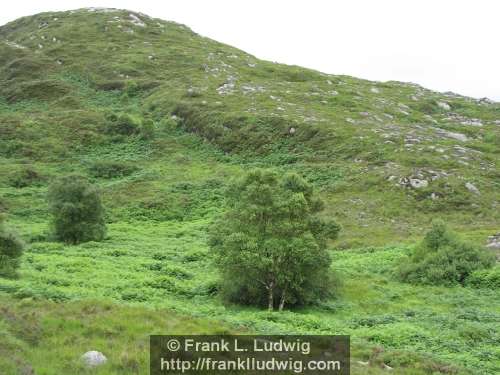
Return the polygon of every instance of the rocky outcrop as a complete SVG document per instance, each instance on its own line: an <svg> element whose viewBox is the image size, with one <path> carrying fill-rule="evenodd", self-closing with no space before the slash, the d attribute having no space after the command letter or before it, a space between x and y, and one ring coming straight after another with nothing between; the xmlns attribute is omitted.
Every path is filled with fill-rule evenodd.
<svg viewBox="0 0 500 375"><path fill-rule="evenodd" d="M465 186L470 192L475 194L480 195L480 192L478 188L473 184L469 182L468 181L465 185Z"/></svg>
<svg viewBox="0 0 500 375"><path fill-rule="evenodd" d="M500 232L496 234L488 237L487 244L486 246L491 249L496 249L500 250Z"/></svg>
<svg viewBox="0 0 500 375"><path fill-rule="evenodd" d="M104 355L104 354L98 351L89 351L87 352L81 356L81 361L88 367L96 367L104 364L107 362L107 358Z"/></svg>
<svg viewBox="0 0 500 375"><path fill-rule="evenodd" d="M445 102L440 101L438 102L437 103L437 104L440 108L444 110L449 111L451 108L449 104Z"/></svg>

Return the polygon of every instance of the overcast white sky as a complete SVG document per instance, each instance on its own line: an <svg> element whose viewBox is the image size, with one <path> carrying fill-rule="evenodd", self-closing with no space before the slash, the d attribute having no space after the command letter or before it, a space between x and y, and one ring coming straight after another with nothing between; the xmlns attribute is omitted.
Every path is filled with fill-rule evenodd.
<svg viewBox="0 0 500 375"><path fill-rule="evenodd" d="M54 0L34 1L17 0L1 4L0 25L20 17L44 11L66 10L93 6L123 8L145 13L151 16L185 24L200 34L239 48L262 59L303 66L334 74L345 74L379 81L394 80L414 82L439 91L451 91L475 97L489 97L500 102L500 1L494 0L232 0L87 0L62 1Z"/></svg>

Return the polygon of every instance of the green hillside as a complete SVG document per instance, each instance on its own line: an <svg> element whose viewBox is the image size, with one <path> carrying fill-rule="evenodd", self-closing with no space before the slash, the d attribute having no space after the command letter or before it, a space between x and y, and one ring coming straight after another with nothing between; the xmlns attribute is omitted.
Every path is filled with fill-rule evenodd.
<svg viewBox="0 0 500 375"><path fill-rule="evenodd" d="M394 281L393 266L423 235L433 218L441 217L464 238L481 245L500 229L500 103L434 92L414 84L398 82L374 82L263 61L240 50L200 36L187 27L125 10L85 9L67 12L51 12L25 17L0 27L0 209L29 245L22 260L19 279L0 279L0 332L11 340L0 346L0 356L23 347L24 359L0 360L10 374L23 374L23 366L32 366L38 374L76 373L74 359L108 336L103 322L84 332L77 326L88 318L78 312L95 303L98 319L116 308L115 325L126 325L128 320L145 321L127 330L110 327L112 339L129 341L132 345L108 350L111 364L99 374L144 374L147 351L137 347L150 333L173 329L156 312L192 322L192 332L217 332L219 326L250 332L344 334L352 335L354 374L383 373L381 362L391 366L396 374L466 373L493 374L499 369L500 297L496 289L463 287L416 287ZM339 280L335 298L319 306L280 314L224 304L217 295L217 274L208 252L206 228L221 209L228 180L254 167L297 172L313 184L328 205L325 213L343 226L339 239L331 243L332 268ZM106 241L69 246L51 241L46 196L48 184L56 177L72 173L84 174L101 189L109 231ZM63 335L83 335L87 339L65 349L62 356L49 355L44 345L64 347ZM41 332L35 341L28 331L33 320L10 317L43 314L37 319ZM57 314L72 315L75 325L57 323ZM379 346L385 351L375 359L373 354Z"/></svg>

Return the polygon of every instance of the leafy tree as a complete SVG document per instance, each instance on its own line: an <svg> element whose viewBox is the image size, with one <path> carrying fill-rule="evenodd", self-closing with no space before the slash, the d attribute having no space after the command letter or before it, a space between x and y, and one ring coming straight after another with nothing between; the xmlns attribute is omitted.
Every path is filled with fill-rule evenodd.
<svg viewBox="0 0 500 375"><path fill-rule="evenodd" d="M226 199L228 210L214 225L211 232L210 243L223 279L222 292L232 301L249 304L267 305L269 310L273 310L277 304L280 311L287 304L294 305L311 303L330 294L329 269L331 260L326 248L328 239L335 239L340 229L335 222L322 220L317 215L324 207L323 202L314 195L312 187L298 175L288 174L282 177L273 172L262 170L255 170L233 183L228 190Z"/></svg>
<svg viewBox="0 0 500 375"><path fill-rule="evenodd" d="M475 271L491 267L494 263L494 258L493 254L489 253L484 249L460 241L455 233L450 231L442 220L437 220L432 222L432 227L423 240L415 249L411 255L403 260L399 266L398 271L399 277L404 281L412 283L444 285L464 284L468 276Z"/></svg>
<svg viewBox="0 0 500 375"><path fill-rule="evenodd" d="M22 254L24 246L22 241L11 231L4 226L4 218L0 213L0 276L5 277L13 277L16 275L16 271L20 263L20 258Z"/></svg>
<svg viewBox="0 0 500 375"><path fill-rule="evenodd" d="M52 222L55 235L59 240L74 244L89 241L98 241L103 239L106 232L106 228L104 218L104 212L98 189L89 183L84 177L71 175L60 178L49 187L48 199L50 211L53 217Z"/></svg>

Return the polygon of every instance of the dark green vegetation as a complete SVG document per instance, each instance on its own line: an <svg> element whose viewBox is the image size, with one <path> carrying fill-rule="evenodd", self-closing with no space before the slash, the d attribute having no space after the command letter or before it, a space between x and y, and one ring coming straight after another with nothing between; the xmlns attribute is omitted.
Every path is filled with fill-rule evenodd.
<svg viewBox="0 0 500 375"><path fill-rule="evenodd" d="M433 217L440 216L462 237L481 247L487 236L498 231L499 213L500 104L433 92L413 84L371 82L262 61L239 50L202 37L183 26L124 11L83 11L46 13L18 20L0 28L0 209L8 215L9 226L17 230L28 245L21 260L18 279L0 279L0 332L4 338L0 352L10 353L24 347L23 363L1 354L9 375L23 372L23 365L30 365L42 374L78 373L74 363L84 351L101 348L111 362L102 374L140 374L147 358L142 346L148 332L169 332L168 323L153 330L149 324L163 318L153 308L176 310L197 333L195 317L215 319L231 328L262 333L345 333L353 335L354 374L385 373L378 367L385 362L398 374L463 373L498 374L500 301L498 292L499 268L474 271L464 287L401 284L392 274L425 234ZM228 180L254 167L270 168L278 173L295 172L312 184L326 204L321 218L335 218L343 228L337 240L328 242L332 272L342 283L335 286L335 296L318 305L276 313L222 303L217 293L221 285L207 245L207 230L222 208ZM73 173L84 174L101 192L109 235L104 241L70 245L52 242L47 192L53 180ZM78 312L87 304L96 305L95 324L87 330L85 317ZM32 340L30 317L34 312L40 316L40 341ZM87 298L113 300L112 314L104 314L101 302L86 302ZM115 339L130 346L101 344ZM122 356L132 365L120 366Z"/></svg>
<svg viewBox="0 0 500 375"><path fill-rule="evenodd" d="M4 220L5 220L4 216L0 213L0 277L14 277L19 266L24 245L15 233L5 227Z"/></svg>
<svg viewBox="0 0 500 375"><path fill-rule="evenodd" d="M103 239L106 233L106 227L104 219L104 212L98 190L88 182L85 178L75 175L70 175L57 179L49 188L48 193L49 209L52 215L52 226L56 239L69 243L74 244L91 241L99 241Z"/></svg>
<svg viewBox="0 0 500 375"><path fill-rule="evenodd" d="M465 284L468 278L474 271L483 270L490 268L495 264L495 258L493 254L480 247L465 243L460 241L455 234L449 231L444 222L440 221L434 221L431 229L426 235L421 243L413 252L409 258L403 260L399 268L399 272L401 279L408 282L428 284L436 285L441 284L447 285L460 284Z"/></svg>
<svg viewBox="0 0 500 375"><path fill-rule="evenodd" d="M332 295L332 291L335 287L330 276L331 259L326 249L328 240L336 239L340 228L335 222L322 220L316 215L324 209L324 202L314 195L312 186L297 174L287 174L281 179L274 171L254 170L229 186L227 194L227 211L214 226L210 243L216 254L216 261L222 273L222 291L230 301L253 305L267 305L269 311L274 310L276 303L281 312L286 305L304 305L313 303Z"/></svg>

